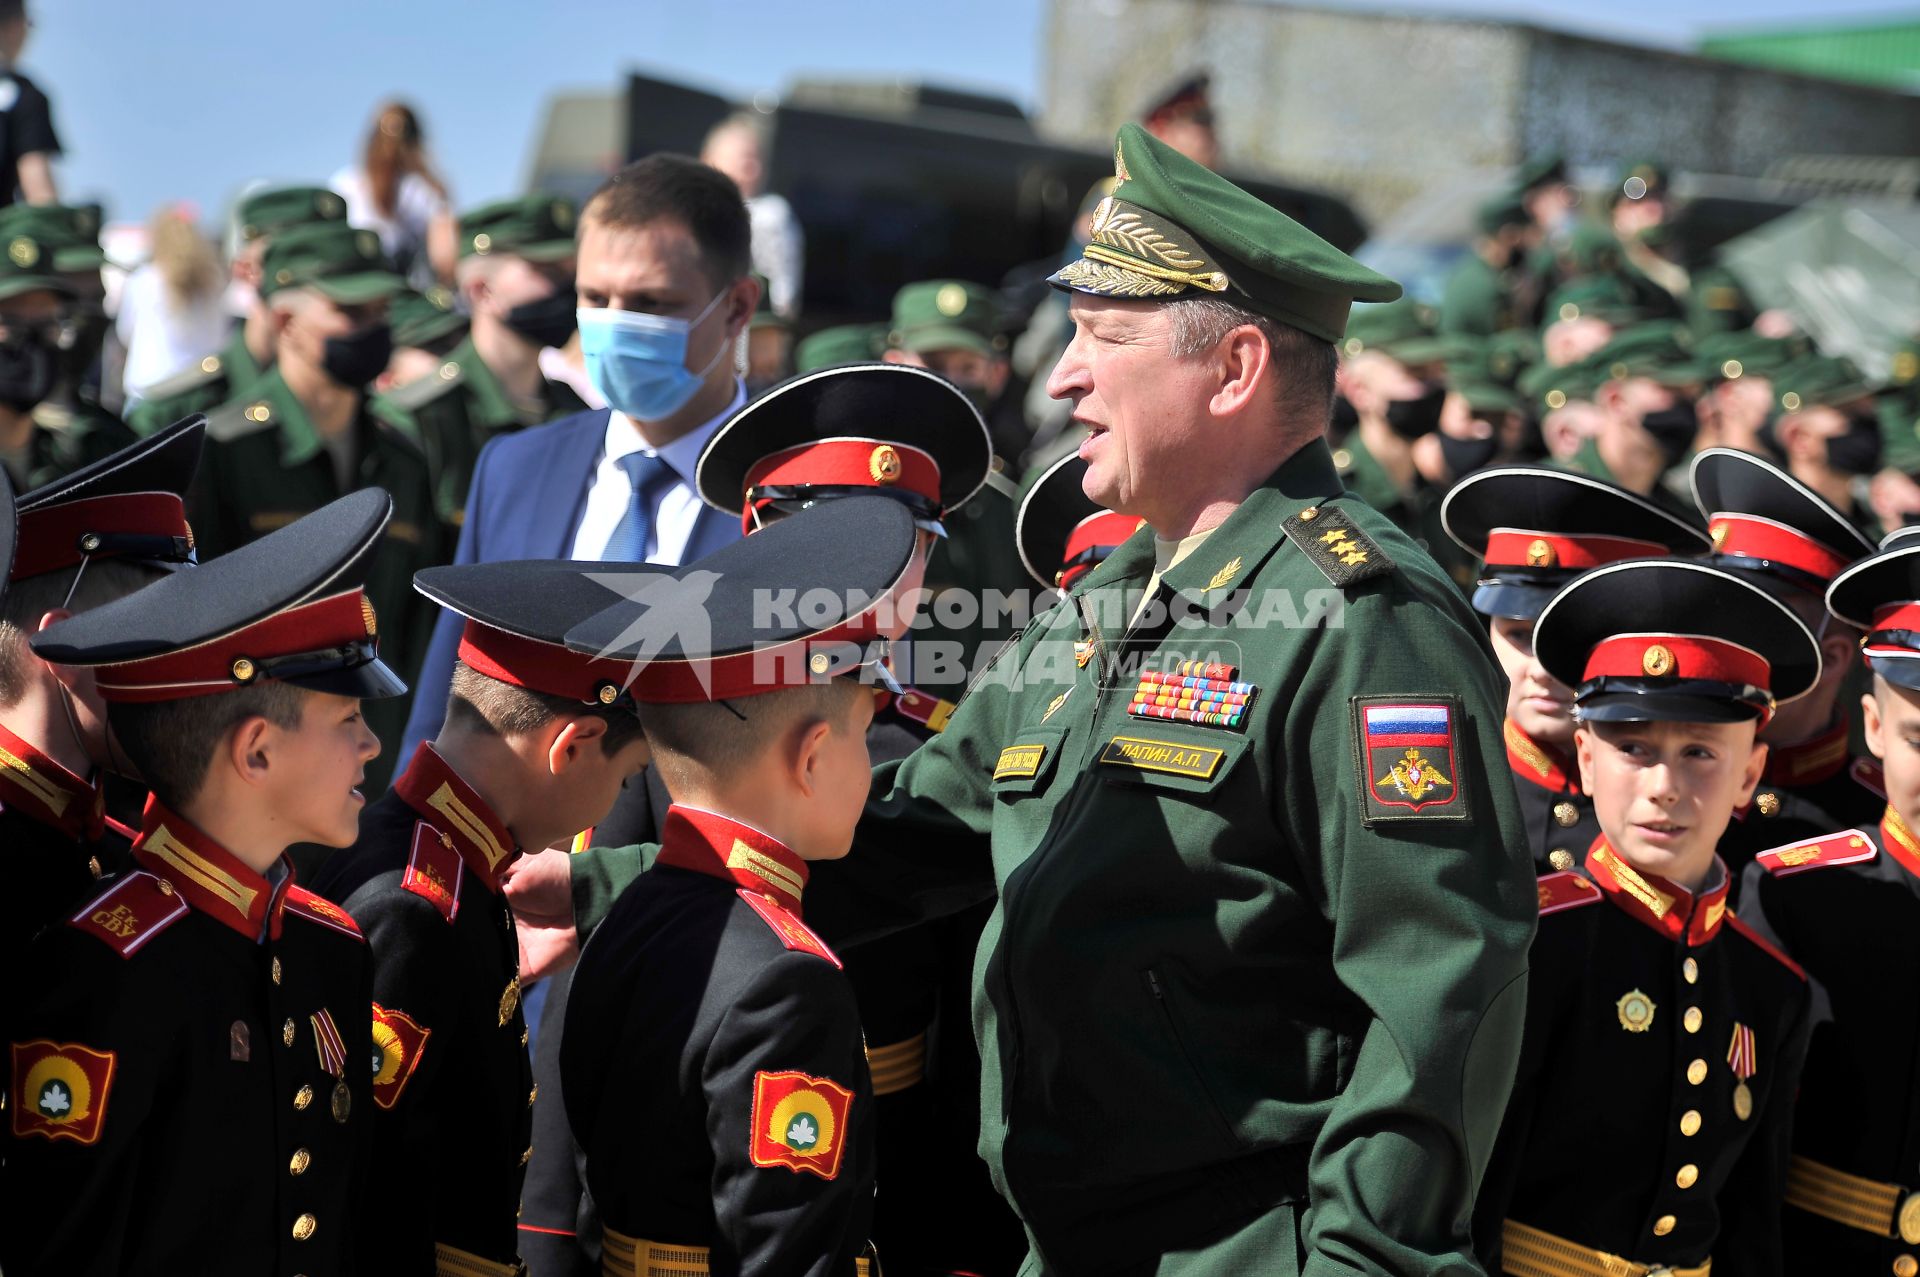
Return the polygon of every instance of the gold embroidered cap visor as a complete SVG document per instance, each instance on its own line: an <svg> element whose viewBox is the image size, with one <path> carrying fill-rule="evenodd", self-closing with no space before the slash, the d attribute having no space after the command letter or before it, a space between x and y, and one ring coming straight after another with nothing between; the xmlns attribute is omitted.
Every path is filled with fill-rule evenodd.
<svg viewBox="0 0 1920 1277"><path fill-rule="evenodd" d="M1049 282L1064 289L1102 296L1154 301L1213 295L1328 341L1341 340L1353 301L1393 301L1402 295L1399 284L1374 272L1271 206L1152 137L1137 124L1123 126L1116 141L1114 192L1096 207L1090 238L1081 257L1050 276Z"/></svg>

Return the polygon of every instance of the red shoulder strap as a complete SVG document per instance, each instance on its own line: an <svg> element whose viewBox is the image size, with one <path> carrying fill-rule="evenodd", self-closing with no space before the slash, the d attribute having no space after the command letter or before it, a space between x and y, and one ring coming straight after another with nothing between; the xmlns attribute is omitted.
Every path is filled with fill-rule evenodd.
<svg viewBox="0 0 1920 1277"><path fill-rule="evenodd" d="M298 885L290 885L285 892L284 907L286 913L295 914L364 942L360 928L347 912L332 902Z"/></svg>
<svg viewBox="0 0 1920 1277"><path fill-rule="evenodd" d="M741 888L736 892L770 927L788 950L811 953L830 962L837 968L842 968L843 964L824 942L796 917L764 894Z"/></svg>
<svg viewBox="0 0 1920 1277"><path fill-rule="evenodd" d="M147 871L135 871L121 878L72 916L68 924L99 939L124 958L129 958L162 930L190 911L186 901L173 887Z"/></svg>
<svg viewBox="0 0 1920 1277"><path fill-rule="evenodd" d="M455 920L459 906L459 896L464 870L464 861L449 839L424 820L415 824L413 842L401 885L405 889L425 899L435 907L449 924Z"/></svg>
<svg viewBox="0 0 1920 1277"><path fill-rule="evenodd" d="M1588 879L1572 870L1544 875L1537 880L1538 910L1541 917L1599 902L1602 898L1598 888Z"/></svg>
<svg viewBox="0 0 1920 1277"><path fill-rule="evenodd" d="M1871 861L1879 852L1870 838L1855 830L1843 830L1817 839L1800 841L1758 853L1755 860L1773 877L1786 877L1813 869Z"/></svg>

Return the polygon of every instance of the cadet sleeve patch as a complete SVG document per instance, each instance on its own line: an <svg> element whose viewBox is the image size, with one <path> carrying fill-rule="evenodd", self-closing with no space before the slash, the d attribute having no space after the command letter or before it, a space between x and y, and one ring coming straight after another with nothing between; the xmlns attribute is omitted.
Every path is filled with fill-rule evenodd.
<svg viewBox="0 0 1920 1277"><path fill-rule="evenodd" d="M765 895L746 888L739 888L736 894L765 921L788 950L810 953L829 961L837 968L843 968L843 964L826 944L801 921Z"/></svg>
<svg viewBox="0 0 1920 1277"><path fill-rule="evenodd" d="M406 890L427 900L449 924L454 922L459 906L459 894L464 873L464 862L448 837L423 820L415 825L413 842L401 885Z"/></svg>
<svg viewBox="0 0 1920 1277"><path fill-rule="evenodd" d="M1602 898L1599 889L1589 880L1572 870L1542 876L1537 880L1538 912L1541 917L1599 902Z"/></svg>
<svg viewBox="0 0 1920 1277"><path fill-rule="evenodd" d="M391 1110L400 1098L406 1084L417 1067L432 1030L419 1024L402 1011L388 1009L372 1003L372 1075L374 1099L379 1108Z"/></svg>
<svg viewBox="0 0 1920 1277"><path fill-rule="evenodd" d="M1856 831L1845 830L1819 839L1792 843L1759 853L1755 858L1769 874L1775 877L1787 877L1818 868L1859 863L1873 860L1879 852L1870 839Z"/></svg>
<svg viewBox="0 0 1920 1277"><path fill-rule="evenodd" d="M286 911L364 942L364 938L358 925L346 911L315 893L295 885L288 888L285 899Z"/></svg>
<svg viewBox="0 0 1920 1277"><path fill-rule="evenodd" d="M1352 698L1355 761L1360 789L1363 824L1415 820L1470 820L1469 782L1459 771L1458 729L1462 717L1458 699L1449 695L1397 697L1367 696Z"/></svg>
<svg viewBox="0 0 1920 1277"><path fill-rule="evenodd" d="M52 1141L70 1139L87 1146L96 1143L101 1135L117 1061L115 1052L102 1052L83 1045L38 1039L11 1045L12 1134L17 1138L36 1136Z"/></svg>
<svg viewBox="0 0 1920 1277"><path fill-rule="evenodd" d="M70 925L103 941L123 958L129 958L168 926L190 911L184 899L169 885L147 871L136 871L125 876L70 918Z"/></svg>
<svg viewBox="0 0 1920 1277"><path fill-rule="evenodd" d="M755 1073L749 1149L751 1164L765 1168L784 1167L796 1172L808 1172L827 1180L838 1178L846 1145L848 1120L855 1093L838 1083L796 1071L774 1072L763 1071Z"/></svg>
<svg viewBox="0 0 1920 1277"><path fill-rule="evenodd" d="M943 731L955 707L954 703L913 688L905 688L893 699L892 707L899 716L922 726L932 733L937 734Z"/></svg>
<svg viewBox="0 0 1920 1277"><path fill-rule="evenodd" d="M1736 915L1730 912L1726 920L1731 927L1761 950L1789 969L1803 982L1807 980L1807 975L1803 968L1746 924Z"/></svg>
<svg viewBox="0 0 1920 1277"><path fill-rule="evenodd" d="M1394 571L1395 565L1382 549L1354 524L1350 518L1335 505L1309 507L1284 521L1283 528L1286 534L1333 585L1342 589Z"/></svg>

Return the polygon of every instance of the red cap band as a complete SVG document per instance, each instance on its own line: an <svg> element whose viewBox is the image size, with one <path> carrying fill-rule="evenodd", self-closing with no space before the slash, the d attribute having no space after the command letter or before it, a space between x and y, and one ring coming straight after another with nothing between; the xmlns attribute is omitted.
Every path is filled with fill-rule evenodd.
<svg viewBox="0 0 1920 1277"><path fill-rule="evenodd" d="M1631 634L1612 637L1593 648L1582 675L1582 682L1601 677L1697 679L1751 685L1764 690L1770 687L1770 665L1758 653L1739 645L1711 637L1679 634Z"/></svg>
<svg viewBox="0 0 1920 1277"><path fill-rule="evenodd" d="M940 502L940 470L932 455L903 443L873 438L835 438L807 442L770 454L750 467L745 478L745 495L752 504L757 488L771 487L863 486L883 489L896 488L915 493L938 506Z"/></svg>
<svg viewBox="0 0 1920 1277"><path fill-rule="evenodd" d="M1063 569L1056 575L1056 585L1063 589L1068 588L1132 535L1143 521L1140 517L1120 514L1110 511L1099 511L1082 520L1070 533L1062 555ZM1072 562L1088 550L1101 550L1101 554L1084 562Z"/></svg>
<svg viewBox="0 0 1920 1277"><path fill-rule="evenodd" d="M1716 553L1767 560L1803 571L1823 581L1830 581L1852 561L1795 529L1773 521L1741 514L1717 513L1710 519L1709 528Z"/></svg>
<svg viewBox="0 0 1920 1277"><path fill-rule="evenodd" d="M1500 528L1490 532L1484 558L1488 568L1519 568L1583 570L1626 559L1665 556L1672 552L1661 543L1601 535L1578 535Z"/></svg>
<svg viewBox="0 0 1920 1277"><path fill-rule="evenodd" d="M192 538L181 496L170 491L97 496L53 505L18 513L16 556L10 579L17 581L78 564L94 554L83 545L88 536L134 535L184 538L190 546Z"/></svg>
<svg viewBox="0 0 1920 1277"><path fill-rule="evenodd" d="M257 682L257 664L274 658L364 642L375 637L377 629L373 608L357 588L278 612L241 629L186 649L153 657L98 667L96 684L104 700L122 702L151 702L235 691Z"/></svg>
<svg viewBox="0 0 1920 1277"><path fill-rule="evenodd" d="M578 654L560 646L510 633L468 618L457 649L457 658L479 673L507 684L589 704L611 704L617 699L629 669L625 663ZM604 695L605 688L613 689L612 696Z"/></svg>

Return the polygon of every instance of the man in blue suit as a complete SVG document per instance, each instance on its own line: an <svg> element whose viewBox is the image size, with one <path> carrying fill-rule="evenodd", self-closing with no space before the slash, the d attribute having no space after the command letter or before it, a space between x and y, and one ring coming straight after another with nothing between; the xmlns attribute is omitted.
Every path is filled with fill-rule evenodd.
<svg viewBox="0 0 1920 1277"><path fill-rule="evenodd" d="M582 345L591 381L609 406L490 440L476 461L455 560L462 563L532 558L643 561L674 565L694 560L742 536L739 520L702 504L694 484L695 463L708 439L746 399L732 357L757 303L759 286L750 276L750 226L739 191L725 175L685 157L661 154L643 159L616 172L583 207L578 232L577 294ZM523 1192L520 1253L533 1277L588 1277L599 1272L597 1226L585 1209L558 1084L557 1046L568 978L533 985L525 996L536 1086L533 1147ZM443 611L425 658L396 771L441 727L463 620ZM632 796L644 812L654 799L639 792Z"/></svg>
<svg viewBox="0 0 1920 1277"><path fill-rule="evenodd" d="M679 565L741 537L739 522L702 504L693 485L694 465L708 438L745 400L732 355L757 301L758 285L750 276L750 230L739 192L723 174L682 156L650 156L616 172L588 202L580 219L577 282L581 335L590 375L610 407L494 438L476 461L455 563L533 558L616 559ZM434 628L399 757L402 761L440 729L460 628L459 617L444 612Z"/></svg>

